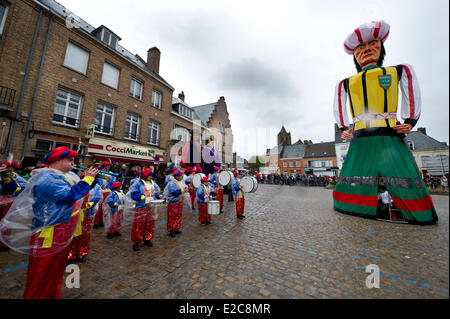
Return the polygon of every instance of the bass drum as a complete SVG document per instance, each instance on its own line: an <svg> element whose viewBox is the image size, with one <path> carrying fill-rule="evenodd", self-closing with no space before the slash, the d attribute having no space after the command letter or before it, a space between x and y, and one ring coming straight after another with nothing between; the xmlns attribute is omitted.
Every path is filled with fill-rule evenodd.
<svg viewBox="0 0 450 319"><path fill-rule="evenodd" d="M201 173L196 173L193 178L193 185L196 189L197 188L201 185L201 182L202 178L206 176L205 174Z"/></svg>
<svg viewBox="0 0 450 319"><path fill-rule="evenodd" d="M255 193L258 187L258 183L255 177L251 176L245 176L240 180L240 185L241 183L242 187L243 192L248 193Z"/></svg>
<svg viewBox="0 0 450 319"><path fill-rule="evenodd" d="M230 185L233 179L233 175L232 172L228 171L223 171L219 173L218 180L221 186L226 186Z"/></svg>

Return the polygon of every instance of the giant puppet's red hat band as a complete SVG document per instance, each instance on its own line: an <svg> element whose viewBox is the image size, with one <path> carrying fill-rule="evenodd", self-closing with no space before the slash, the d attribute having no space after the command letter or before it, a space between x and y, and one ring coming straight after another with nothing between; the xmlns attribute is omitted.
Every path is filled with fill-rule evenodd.
<svg viewBox="0 0 450 319"><path fill-rule="evenodd" d="M78 155L76 151L71 150L65 146L64 146L53 149L50 153L44 160L45 163L48 164L55 162L57 160L65 158L70 158L77 157L77 155Z"/></svg>
<svg viewBox="0 0 450 319"><path fill-rule="evenodd" d="M390 25L381 19L380 21L372 21L361 25L352 32L346 39L344 43L344 50L349 54L353 55L355 48L361 44L365 42L370 41L377 38L384 42L387 38L389 34L390 29Z"/></svg>

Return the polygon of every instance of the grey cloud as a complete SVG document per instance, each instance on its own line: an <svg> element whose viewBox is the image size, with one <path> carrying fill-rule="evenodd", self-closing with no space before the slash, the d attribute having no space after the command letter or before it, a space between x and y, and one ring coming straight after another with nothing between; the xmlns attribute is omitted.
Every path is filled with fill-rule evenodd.
<svg viewBox="0 0 450 319"><path fill-rule="evenodd" d="M245 92L251 95L258 94L269 95L278 98L289 99L298 95L298 91L293 84L288 73L286 71L269 66L254 58L248 58L237 62L233 62L226 65L217 72L215 77L216 85L224 89Z"/></svg>

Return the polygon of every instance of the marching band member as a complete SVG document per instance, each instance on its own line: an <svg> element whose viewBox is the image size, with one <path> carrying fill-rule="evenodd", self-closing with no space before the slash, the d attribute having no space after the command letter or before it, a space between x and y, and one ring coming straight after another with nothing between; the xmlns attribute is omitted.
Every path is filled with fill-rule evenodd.
<svg viewBox="0 0 450 319"><path fill-rule="evenodd" d="M106 174L103 174L103 176L98 178L98 183L100 184L102 195L102 197L97 209L95 217L94 224L93 228L95 229L104 225L103 218L103 204L106 199L111 193L111 186L116 180L114 176ZM103 162L99 162L95 164L98 166L98 170L109 171L112 164L107 161Z"/></svg>
<svg viewBox="0 0 450 319"><path fill-rule="evenodd" d="M245 218L244 213L245 201L244 194L242 190L242 186L240 185L240 181L239 179L240 175L239 171L236 170L234 173L233 189L233 195L235 196L236 208L236 214L238 219L242 219Z"/></svg>
<svg viewBox="0 0 450 319"><path fill-rule="evenodd" d="M68 261L71 262L75 261L85 262L86 258L89 253L90 243L90 235L93 227L95 215L95 205L100 201L101 197L101 188L97 178L91 185L91 189L87 195L83 198L83 202L81 208L81 213L80 218L82 218L82 232L78 237L75 231L74 237L72 241L72 247L68 255ZM81 174L79 178L84 179L84 174Z"/></svg>
<svg viewBox="0 0 450 319"><path fill-rule="evenodd" d="M211 197L215 195L213 186L212 185L208 186L208 176L207 178L206 176L202 178L202 183L197 190L196 194L199 213L199 215L198 219L202 226L203 225L210 225L211 223L211 217L208 213L208 207L206 201L210 199Z"/></svg>
<svg viewBox="0 0 450 319"><path fill-rule="evenodd" d="M70 174L72 169L77 152L65 147L60 147L52 150L45 160L51 168L36 175L36 183L32 192L34 198L33 209L34 217L32 223L32 229L42 229L41 231L33 233L29 244L34 245L30 251L26 286L24 294L24 299L61 298L61 287L67 259L67 255L70 249L70 239L75 230L74 226L79 223L80 207L80 200L88 193L98 171L92 167L86 171L85 178L76 184Z"/></svg>
<svg viewBox="0 0 450 319"><path fill-rule="evenodd" d="M196 193L195 189L193 185L193 176L194 170L192 166L187 166L184 173L184 177L183 180L186 185L187 185L191 200L191 204L193 211L194 209L194 208Z"/></svg>
<svg viewBox="0 0 450 319"><path fill-rule="evenodd" d="M219 183L217 174L220 170L220 168L218 167L214 167L214 172L212 175L210 180L209 181L214 187L216 195L216 199L219 201L220 205L220 213L223 213L223 186Z"/></svg>
<svg viewBox="0 0 450 319"><path fill-rule="evenodd" d="M144 245L152 247L151 241L154 236L155 219L154 216L154 209L150 206L149 201L156 198L160 199L163 198L160 188L152 179L153 171L149 168L139 172L140 178L131 185L131 198L136 202L134 218L132 229L131 238L133 245L133 251L139 251L139 243L144 242Z"/></svg>
<svg viewBox="0 0 450 319"><path fill-rule="evenodd" d="M177 169L176 168L174 163L171 163L168 168L166 172L165 185L163 186L167 186L168 184L171 180L174 180L172 173Z"/></svg>
<svg viewBox="0 0 450 319"><path fill-rule="evenodd" d="M432 199L412 156L405 142L404 138L416 124L421 114L421 95L417 77L412 66L407 64L383 67L385 52L384 43L390 32L389 24L381 20L363 24L354 30L344 41L344 50L352 56L357 70L357 74L343 80L336 85L334 103L334 115L341 132L342 139L351 140L346 159L333 193L334 207L337 211L369 218L376 218L377 208L378 180L382 178L394 203L401 211L408 222L420 224L435 224L438 219ZM398 96L401 91L402 101L400 114L405 123L397 122ZM353 124L349 123L346 103L348 96Z"/></svg>
<svg viewBox="0 0 450 319"><path fill-rule="evenodd" d="M125 200L125 197L121 189L123 184L120 182L114 182L111 186L111 192L108 196L105 201L110 208L110 212L111 216L109 216L110 220L110 224L107 230L107 238L112 238L115 236L121 236L121 231L123 216L123 208Z"/></svg>
<svg viewBox="0 0 450 319"><path fill-rule="evenodd" d="M20 165L15 161L9 162L5 161L3 167L4 168L0 168L1 179L0 184L0 188L4 196L5 195L9 195L16 196L25 189L27 182L24 178L14 171L20 169Z"/></svg>
<svg viewBox="0 0 450 319"><path fill-rule="evenodd" d="M182 181L183 176L183 172L179 170L175 170L173 173L174 179L167 184L168 192L167 222L167 229L170 237L175 237L175 235L181 233L180 227L181 227L182 212L183 204L183 198L184 194L188 189L184 185Z"/></svg>

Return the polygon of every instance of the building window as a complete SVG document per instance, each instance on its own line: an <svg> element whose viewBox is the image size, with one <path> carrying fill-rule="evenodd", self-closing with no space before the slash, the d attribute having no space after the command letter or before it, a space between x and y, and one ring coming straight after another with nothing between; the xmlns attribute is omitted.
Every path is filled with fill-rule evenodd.
<svg viewBox="0 0 450 319"><path fill-rule="evenodd" d="M5 2L0 0L0 35L4 34L3 33L4 26L5 24L8 11L8 7L6 3Z"/></svg>
<svg viewBox="0 0 450 319"><path fill-rule="evenodd" d="M138 82L135 78L131 79L130 90L130 96L131 96L140 100L142 100L142 93L143 85L139 80Z"/></svg>
<svg viewBox="0 0 450 319"><path fill-rule="evenodd" d="M177 124L174 125L175 135L176 139L182 141L187 142L185 141L190 141L191 134L191 130ZM215 148L217 149L216 145ZM216 142L215 140L214 143Z"/></svg>
<svg viewBox="0 0 450 319"><path fill-rule="evenodd" d="M289 162L289 167L294 167L294 162L292 161Z"/></svg>
<svg viewBox="0 0 450 319"><path fill-rule="evenodd" d="M95 126L94 130L97 132L105 134L112 135L114 122L114 107L106 105L106 104L99 102L97 105L96 109Z"/></svg>
<svg viewBox="0 0 450 319"><path fill-rule="evenodd" d="M64 63L64 65L70 68L83 74L86 74L87 70L88 63L89 57L89 52L70 42L68 42Z"/></svg>
<svg viewBox="0 0 450 319"><path fill-rule="evenodd" d="M407 142L407 143L410 150L414 150L414 143L410 141Z"/></svg>
<svg viewBox="0 0 450 319"><path fill-rule="evenodd" d="M58 89L57 94L54 111L53 118L54 123L62 124L74 127L78 127L79 121L79 117L82 101L82 96L68 91L63 89Z"/></svg>
<svg viewBox="0 0 450 319"><path fill-rule="evenodd" d="M160 109L161 107L161 93L155 90L153 90L152 95L152 106Z"/></svg>
<svg viewBox="0 0 450 319"><path fill-rule="evenodd" d="M287 167L287 162L285 160L283 163L283 167Z"/></svg>
<svg viewBox="0 0 450 319"><path fill-rule="evenodd" d="M102 41L108 45L114 48L116 48L117 41L116 37L115 37L109 32L105 29L103 29L102 32Z"/></svg>
<svg viewBox="0 0 450 319"><path fill-rule="evenodd" d="M298 159L296 162L296 167L300 167L300 162Z"/></svg>
<svg viewBox="0 0 450 319"><path fill-rule="evenodd" d="M140 120L139 116L134 114L128 113L126 119L125 134L125 138L137 141L139 136Z"/></svg>
<svg viewBox="0 0 450 319"><path fill-rule="evenodd" d="M154 121L150 121L149 124L149 128L148 143L154 145L159 145L160 126L160 123Z"/></svg>
<svg viewBox="0 0 450 319"><path fill-rule="evenodd" d="M113 88L118 89L118 85L120 70L109 63L105 62L104 65L102 76L102 83L107 85Z"/></svg>

